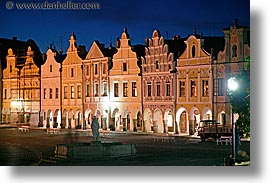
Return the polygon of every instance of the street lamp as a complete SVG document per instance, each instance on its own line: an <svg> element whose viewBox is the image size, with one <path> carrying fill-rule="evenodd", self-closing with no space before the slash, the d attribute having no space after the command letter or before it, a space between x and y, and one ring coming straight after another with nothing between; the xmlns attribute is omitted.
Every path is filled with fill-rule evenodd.
<svg viewBox="0 0 275 183"><path fill-rule="evenodd" d="M236 150L235 149L235 135L236 137L235 130L234 115L234 113L233 108L231 103L232 112L231 110L232 115L231 113L232 117L232 158L231 156L232 160L231 158L232 162L232 165L235 165ZM237 83L235 78L234 77L230 77L232 78L228 79L228 89L233 92L237 90L238 86L238 83Z"/></svg>

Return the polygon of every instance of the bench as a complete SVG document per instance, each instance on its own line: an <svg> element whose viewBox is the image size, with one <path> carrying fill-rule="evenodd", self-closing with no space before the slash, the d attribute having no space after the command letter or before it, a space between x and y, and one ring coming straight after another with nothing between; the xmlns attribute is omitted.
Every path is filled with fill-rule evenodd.
<svg viewBox="0 0 275 183"><path fill-rule="evenodd" d="M31 127L28 126L22 126L18 128L19 131L24 132L29 132L29 128Z"/></svg>
<svg viewBox="0 0 275 183"><path fill-rule="evenodd" d="M157 141L166 142L176 142L175 137L174 136L170 136L167 135L163 136L154 136L154 142L159 142Z"/></svg>
<svg viewBox="0 0 275 183"><path fill-rule="evenodd" d="M48 128L47 130L47 134L56 134L60 133L60 129L58 128Z"/></svg>
<svg viewBox="0 0 275 183"><path fill-rule="evenodd" d="M224 142L226 146L227 145L230 143L231 146L232 144L232 137L230 136L221 136L219 139L218 137L216 141L218 146L220 144L221 146Z"/></svg>

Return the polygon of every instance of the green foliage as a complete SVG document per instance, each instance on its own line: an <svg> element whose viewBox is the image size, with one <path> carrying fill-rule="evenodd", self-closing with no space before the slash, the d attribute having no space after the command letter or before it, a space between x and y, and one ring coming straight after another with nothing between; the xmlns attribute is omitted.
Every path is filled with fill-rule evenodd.
<svg viewBox="0 0 275 183"><path fill-rule="evenodd" d="M230 95L230 100L233 108L232 108L234 113L238 113L239 114L239 118L236 123L236 124L240 129L242 134L246 137L250 137L250 69L242 71L239 75L238 74L235 78L235 79L238 84L238 89L229 93Z"/></svg>

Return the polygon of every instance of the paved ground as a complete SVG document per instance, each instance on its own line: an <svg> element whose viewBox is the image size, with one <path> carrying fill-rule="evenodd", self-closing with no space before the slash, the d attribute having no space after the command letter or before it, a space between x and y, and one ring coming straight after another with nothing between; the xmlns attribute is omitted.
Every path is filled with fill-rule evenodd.
<svg viewBox="0 0 275 183"><path fill-rule="evenodd" d="M68 143L89 142L92 140L91 131L84 131L68 130L62 129L60 134L47 134L45 129L31 129L30 132L20 132L15 128L0 128L0 165L18 165L16 166L25 165L54 166L64 166L68 165L73 166L98 166L102 165L107 166L221 166L224 162L224 158L229 156L231 153L231 146L221 145L217 146L215 142L200 142L200 139L183 136L179 136L175 137L176 142L154 142L155 135L143 133L144 134L130 133L129 132L123 133L110 132L103 134L101 133L101 141L129 143L135 144L137 149L137 154L132 157L101 159L95 159L91 158L85 159L60 159L54 158L54 152L56 144ZM250 153L250 142L242 142L241 148Z"/></svg>

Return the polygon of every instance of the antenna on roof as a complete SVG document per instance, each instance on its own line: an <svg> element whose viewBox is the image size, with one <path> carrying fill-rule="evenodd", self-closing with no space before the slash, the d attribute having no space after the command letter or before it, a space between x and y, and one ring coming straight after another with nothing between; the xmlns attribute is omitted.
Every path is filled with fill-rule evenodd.
<svg viewBox="0 0 275 183"><path fill-rule="evenodd" d="M62 44L62 36L60 36L60 48L59 52L62 54L63 53Z"/></svg>

